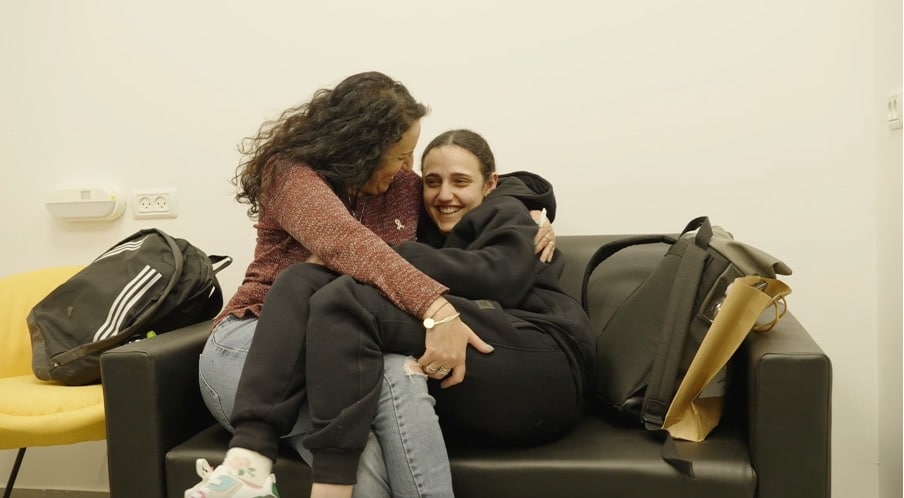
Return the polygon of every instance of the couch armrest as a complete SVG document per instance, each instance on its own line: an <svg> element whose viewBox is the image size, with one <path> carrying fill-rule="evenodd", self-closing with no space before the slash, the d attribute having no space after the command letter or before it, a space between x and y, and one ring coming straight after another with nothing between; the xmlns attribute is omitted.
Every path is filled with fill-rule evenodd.
<svg viewBox="0 0 904 498"><path fill-rule="evenodd" d="M758 477L758 496L762 498L830 497L831 394L832 380L831 362L803 327L792 315L788 314L771 333L751 333L746 342L750 447L751 459Z"/></svg>
<svg viewBox="0 0 904 498"><path fill-rule="evenodd" d="M166 496L164 463L165 455L170 449L214 422L200 396L198 377L198 358L212 325L209 320L148 339L127 344L104 353L100 359L106 414L107 446L111 496L137 498L160 498Z"/></svg>

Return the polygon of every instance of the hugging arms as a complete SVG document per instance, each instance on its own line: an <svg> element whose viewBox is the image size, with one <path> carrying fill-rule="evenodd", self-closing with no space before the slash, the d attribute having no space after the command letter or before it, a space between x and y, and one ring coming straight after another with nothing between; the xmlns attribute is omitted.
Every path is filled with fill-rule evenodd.
<svg viewBox="0 0 904 498"><path fill-rule="evenodd" d="M375 289L343 275L312 296L307 348L308 392L313 428L303 442L314 452L313 474L316 491L318 483L353 484L353 471L380 398L383 353L392 352L418 356L426 374L436 380L429 383L446 440L505 445L533 444L557 437L569 428L577 415L592 348L589 321L578 303L558 287L563 260L554 258L549 265L534 259L532 241L537 228L521 201L506 195L488 196L496 187L495 163L483 138L467 130L454 130L441 135L427 146L422 163L425 207L439 235L430 243L403 243L397 250L417 267L450 288L447 298L457 311L441 310L424 322L402 312ZM455 378L457 365L439 356L427 360L423 336L449 334L444 325L460 319L493 348L491 353L468 348L465 381Z"/></svg>

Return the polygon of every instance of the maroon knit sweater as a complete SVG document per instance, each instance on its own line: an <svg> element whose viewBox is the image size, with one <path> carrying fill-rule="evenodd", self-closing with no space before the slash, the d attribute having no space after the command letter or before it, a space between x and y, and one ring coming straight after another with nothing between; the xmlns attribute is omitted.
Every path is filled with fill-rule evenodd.
<svg viewBox="0 0 904 498"><path fill-rule="evenodd" d="M430 304L448 289L422 273L395 252L390 246L415 238L422 197L420 178L414 172L402 170L395 178L388 191L378 195L364 195L358 198L352 214L348 203L341 201L317 172L304 164L296 164L289 167L280 167L266 199L261 199L261 216L255 225L257 236L254 258L247 268L243 282L216 319L217 324L227 315L242 317L259 315L263 301L276 276L286 267L306 260L313 252L331 269L377 288L401 309L417 317L423 316ZM272 174L274 164L268 164L266 174Z"/></svg>

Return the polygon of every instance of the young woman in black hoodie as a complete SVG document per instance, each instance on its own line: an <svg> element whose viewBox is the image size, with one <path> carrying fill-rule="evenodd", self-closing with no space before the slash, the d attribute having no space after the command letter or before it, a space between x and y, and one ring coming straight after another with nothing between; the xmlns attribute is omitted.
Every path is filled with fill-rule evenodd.
<svg viewBox="0 0 904 498"><path fill-rule="evenodd" d="M384 352L411 354L431 379L430 392L436 400L436 411L446 439L480 444L519 445L542 443L560 436L576 421L592 356L591 326L579 303L565 293L557 282L563 268L563 259L554 257L549 265L536 260L533 240L538 228L526 207L537 187L486 197L496 187L498 178L492 153L483 138L469 130L454 130L438 136L426 147L422 160L425 208L433 223L429 230L421 232L420 242L403 243L395 249L419 269L450 288L447 298L457 310L441 309L422 322L401 311L376 290L345 275L325 286L311 299L307 343L308 396L314 428L303 441L314 454L313 474L315 497L321 483L353 484L360 451L364 446L380 395ZM480 343L472 338L458 345L462 355L439 355L425 346L425 335L442 335L445 324L461 319L475 335L493 347L491 354L476 352L466 344Z"/></svg>

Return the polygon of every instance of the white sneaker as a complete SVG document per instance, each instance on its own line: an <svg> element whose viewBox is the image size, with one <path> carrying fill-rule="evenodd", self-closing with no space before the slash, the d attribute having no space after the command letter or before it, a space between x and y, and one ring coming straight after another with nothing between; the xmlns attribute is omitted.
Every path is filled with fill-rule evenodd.
<svg viewBox="0 0 904 498"><path fill-rule="evenodd" d="M259 487L244 480L237 476L234 470L222 464L213 470L206 459L201 458L196 461L196 470L202 481L193 487L185 491L184 498L280 498L276 485L275 475L270 474L263 485Z"/></svg>

